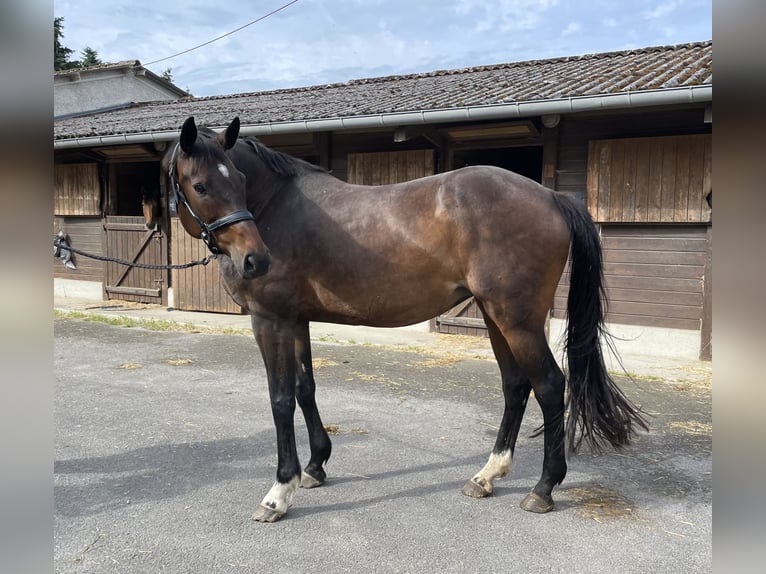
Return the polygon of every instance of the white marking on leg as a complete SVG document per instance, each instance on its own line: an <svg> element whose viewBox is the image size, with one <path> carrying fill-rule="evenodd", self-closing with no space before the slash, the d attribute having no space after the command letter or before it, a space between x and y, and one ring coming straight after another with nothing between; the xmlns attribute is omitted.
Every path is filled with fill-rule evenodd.
<svg viewBox="0 0 766 574"><path fill-rule="evenodd" d="M219 163L217 167L219 171L224 177L229 178L229 171L226 165L222 164Z"/></svg>
<svg viewBox="0 0 766 574"><path fill-rule="evenodd" d="M512 467L512 457L510 449L499 453L491 453L488 461L482 469L474 476L472 480L480 485L487 490L491 494L493 490L493 482L495 479L502 478L508 475Z"/></svg>
<svg viewBox="0 0 766 574"><path fill-rule="evenodd" d="M293 503L293 498L300 482L299 477L295 477L288 483L283 483L275 482L260 504L281 514L286 513L287 509L291 507Z"/></svg>

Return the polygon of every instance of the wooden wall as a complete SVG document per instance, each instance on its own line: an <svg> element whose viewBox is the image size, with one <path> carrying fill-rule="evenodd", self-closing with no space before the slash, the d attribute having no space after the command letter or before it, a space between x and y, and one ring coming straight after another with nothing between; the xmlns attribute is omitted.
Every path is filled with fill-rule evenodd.
<svg viewBox="0 0 766 574"><path fill-rule="evenodd" d="M556 190L576 195L586 202L592 215L601 225L605 264L605 278L610 298L608 321L627 324L699 330L712 301L703 288L711 267L704 255L709 246L710 211L705 200L706 193L712 189L711 124L704 124L704 105L695 108L658 110L628 115L619 113L563 117L559 129L559 149L556 173ZM569 276L566 271L557 292L552 315L564 319ZM702 340L701 348L709 347L709 341Z"/></svg>
<svg viewBox="0 0 766 574"><path fill-rule="evenodd" d="M361 154L385 154L391 152L402 152L415 150L432 152L434 166L431 173L439 172L438 159L438 152L433 143L422 137L415 137L403 142L394 142L394 129L384 130L364 133L358 132L341 132L332 134L327 143L330 150L329 169L334 176L344 181L351 181L350 167L349 163L351 156ZM398 177L396 181L404 181Z"/></svg>
<svg viewBox="0 0 766 574"><path fill-rule="evenodd" d="M657 327L700 330L704 311L704 279L706 270L707 226L617 225L603 225L602 230L605 281L609 303L607 322ZM569 272L567 268L557 290L554 304L553 317L564 319L569 282Z"/></svg>
<svg viewBox="0 0 766 574"><path fill-rule="evenodd" d="M455 306L446 313L435 318L433 322L436 331L440 333L484 337L488 336L487 328L480 310L473 297L471 297Z"/></svg>
<svg viewBox="0 0 766 574"><path fill-rule="evenodd" d="M69 237L70 245L75 248L100 256L105 254L104 231L100 217L74 217L54 216L53 225L53 238L62 230ZM71 257L78 269L72 270L67 268L58 260L54 257L54 277L87 281L103 282L104 278L104 264L100 261L75 254Z"/></svg>
<svg viewBox="0 0 766 574"><path fill-rule="evenodd" d="M101 214L101 197L99 179L99 168L97 163L79 163L77 164L56 164L54 171L54 214L62 216L92 216Z"/></svg>
<svg viewBox="0 0 766 574"><path fill-rule="evenodd" d="M174 306L178 309L190 311L206 311L226 313L241 314L243 310L231 298L226 291L221 280L217 261L213 260L206 266L199 265L185 269L173 269L172 274L172 281L174 300ZM206 245L199 239L195 239L186 232L179 219L174 217L171 222L171 260L173 264L181 264L203 259L209 254Z"/></svg>
<svg viewBox="0 0 766 574"><path fill-rule="evenodd" d="M710 221L711 210L704 198L712 191L712 134L696 134L692 135L599 140L591 141L589 146L587 184L587 208L597 222L637 222L698 223Z"/></svg>
<svg viewBox="0 0 766 574"><path fill-rule="evenodd" d="M697 108L680 108L629 114L620 113L582 114L563 116L559 125L558 159L556 169L556 190L576 194L584 200L587 187L587 174L589 142L593 140L698 134L712 132L712 127L704 122L704 104Z"/></svg>
<svg viewBox="0 0 766 574"><path fill-rule="evenodd" d="M434 174L434 153L432 149L418 150L366 153L354 153L348 154L348 181L355 184L366 185L381 185L408 181Z"/></svg>

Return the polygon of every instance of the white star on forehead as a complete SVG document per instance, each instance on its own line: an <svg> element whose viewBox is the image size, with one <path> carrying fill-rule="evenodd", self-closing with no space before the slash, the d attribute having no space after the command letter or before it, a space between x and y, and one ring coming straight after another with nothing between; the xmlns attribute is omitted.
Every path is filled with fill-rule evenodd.
<svg viewBox="0 0 766 574"><path fill-rule="evenodd" d="M229 172L227 167L223 164L218 164L218 169L223 176L227 178L229 177Z"/></svg>

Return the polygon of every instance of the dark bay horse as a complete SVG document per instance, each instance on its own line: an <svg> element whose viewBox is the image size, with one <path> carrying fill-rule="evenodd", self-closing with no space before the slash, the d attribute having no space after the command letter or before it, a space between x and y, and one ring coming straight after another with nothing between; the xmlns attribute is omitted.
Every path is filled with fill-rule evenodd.
<svg viewBox="0 0 766 574"><path fill-rule="evenodd" d="M462 493L477 498L492 495L494 480L507 476L524 412L531 390L543 413L544 458L541 479L520 504L524 510L541 513L553 509L552 490L566 475L565 446L575 451L584 440L593 450L627 445L638 427L647 428L641 413L617 387L606 371L601 349L605 298L598 231L582 203L551 191L525 177L496 167L474 166L395 185L365 186L346 184L319 167L272 150L251 138L240 138L238 117L221 133L197 127L192 116L184 122L178 141L162 159L178 201L178 215L187 233L203 239L211 250L220 253L221 277L231 297L251 314L254 335L265 363L278 448L277 480L255 511L254 520L272 522L284 516L299 485L309 489L326 481L324 465L331 455L331 443L317 410L309 333L310 320L391 328L428 320L473 295L481 309L500 370L505 406L499 432L487 463L463 486ZM569 254L571 269L566 340L568 376L566 380L548 346L543 327ZM303 413L309 433L310 459L302 471L296 450L294 419L296 400Z"/></svg>
<svg viewBox="0 0 766 574"><path fill-rule="evenodd" d="M159 192L156 188L152 191L142 186L141 190L142 194L142 198L141 202L142 208L142 213L145 220L145 225L147 229L155 229L160 226L161 218L161 208Z"/></svg>

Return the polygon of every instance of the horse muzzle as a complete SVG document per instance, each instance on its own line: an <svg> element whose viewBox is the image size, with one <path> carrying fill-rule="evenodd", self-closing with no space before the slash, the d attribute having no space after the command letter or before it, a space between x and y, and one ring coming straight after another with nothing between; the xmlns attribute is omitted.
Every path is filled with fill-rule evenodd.
<svg viewBox="0 0 766 574"><path fill-rule="evenodd" d="M243 260L241 273L244 279L253 279L264 275L269 271L271 263L271 253L267 250L263 253L252 252L246 255Z"/></svg>

